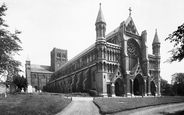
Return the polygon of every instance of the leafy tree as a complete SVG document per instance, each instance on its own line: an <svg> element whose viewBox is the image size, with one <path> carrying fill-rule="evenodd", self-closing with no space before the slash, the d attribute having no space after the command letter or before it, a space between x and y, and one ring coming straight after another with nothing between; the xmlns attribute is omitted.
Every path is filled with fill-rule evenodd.
<svg viewBox="0 0 184 115"><path fill-rule="evenodd" d="M27 81L26 77L25 79L23 75L22 77L19 75L14 75L13 83L16 85L17 85L18 89L21 90L23 88L25 90L27 86Z"/></svg>
<svg viewBox="0 0 184 115"><path fill-rule="evenodd" d="M169 38L168 36L165 40L170 40L171 44L172 42L174 43L174 47L173 49L168 52L170 52L172 56L167 60L169 62L178 61L176 60L181 61L184 57L184 24L180 25L182 26L178 26L178 29L171 34L169 34Z"/></svg>
<svg viewBox="0 0 184 115"><path fill-rule="evenodd" d="M162 95L171 95L172 91L171 90L171 84L169 84L167 80L161 79L161 91Z"/></svg>
<svg viewBox="0 0 184 115"><path fill-rule="evenodd" d="M6 71L8 72L9 77L13 75L11 74L18 73L20 71L19 67L21 64L21 63L13 58L14 55L18 54L18 51L22 50L22 48L19 44L21 43L21 41L18 36L21 32L17 30L16 29L14 33L11 33L8 29L9 26L6 24L4 18L3 20L3 16L5 16L5 12L7 9L6 5L4 3L0 8L0 74Z"/></svg>
<svg viewBox="0 0 184 115"><path fill-rule="evenodd" d="M173 83L172 89L175 95L184 95L184 73L176 73L172 75L172 85Z"/></svg>

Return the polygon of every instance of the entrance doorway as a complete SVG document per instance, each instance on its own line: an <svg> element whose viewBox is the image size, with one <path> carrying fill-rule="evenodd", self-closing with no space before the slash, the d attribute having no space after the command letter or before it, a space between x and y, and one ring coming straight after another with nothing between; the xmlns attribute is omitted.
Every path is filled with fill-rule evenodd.
<svg viewBox="0 0 184 115"><path fill-rule="evenodd" d="M118 96L123 96L124 94L124 86L123 82L119 77L115 82L115 95Z"/></svg>
<svg viewBox="0 0 184 115"><path fill-rule="evenodd" d="M133 87L134 96L135 95L139 95L143 96L145 93L145 86L143 78L139 73L134 80Z"/></svg>
<svg viewBox="0 0 184 115"><path fill-rule="evenodd" d="M140 95L140 90L139 92L140 86L139 82L137 78L135 78L134 81L134 95Z"/></svg>
<svg viewBox="0 0 184 115"><path fill-rule="evenodd" d="M151 95L154 95L155 96L156 91L156 87L154 81L151 81Z"/></svg>

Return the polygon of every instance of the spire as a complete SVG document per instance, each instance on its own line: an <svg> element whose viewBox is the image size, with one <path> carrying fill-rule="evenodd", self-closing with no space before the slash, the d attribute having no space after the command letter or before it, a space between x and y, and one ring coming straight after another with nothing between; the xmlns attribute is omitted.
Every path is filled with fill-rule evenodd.
<svg viewBox="0 0 184 115"><path fill-rule="evenodd" d="M100 2L100 6L98 14L96 21L96 23L100 22L104 22L105 24L105 20L101 9L101 4Z"/></svg>
<svg viewBox="0 0 184 115"><path fill-rule="evenodd" d="M31 61L30 60L29 56L27 54L26 64L25 62L26 67L30 66Z"/></svg>
<svg viewBox="0 0 184 115"><path fill-rule="evenodd" d="M156 30L153 42L152 44L153 54L159 56L160 54L160 43L157 33L157 28Z"/></svg>
<svg viewBox="0 0 184 115"><path fill-rule="evenodd" d="M160 41L157 34L157 28L156 30L153 42L152 44L160 43Z"/></svg>

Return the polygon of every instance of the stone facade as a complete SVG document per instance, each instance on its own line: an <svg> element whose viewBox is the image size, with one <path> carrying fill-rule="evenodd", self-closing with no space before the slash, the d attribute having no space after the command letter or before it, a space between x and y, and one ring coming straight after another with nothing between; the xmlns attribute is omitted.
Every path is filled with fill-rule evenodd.
<svg viewBox="0 0 184 115"><path fill-rule="evenodd" d="M96 42L88 48L76 56L72 59L68 61L52 74L49 83L47 81L46 90L50 92L64 93L79 92L85 92L89 90L96 90L100 95L105 96L133 96L138 95L143 96L156 95L160 95L160 42L156 31L152 44L153 52L152 54L148 54L147 38L147 34L146 30L139 35L133 20L130 13L126 21L122 22L119 27L118 27L108 34L106 36L106 23L100 6L95 25L96 27Z"/></svg>

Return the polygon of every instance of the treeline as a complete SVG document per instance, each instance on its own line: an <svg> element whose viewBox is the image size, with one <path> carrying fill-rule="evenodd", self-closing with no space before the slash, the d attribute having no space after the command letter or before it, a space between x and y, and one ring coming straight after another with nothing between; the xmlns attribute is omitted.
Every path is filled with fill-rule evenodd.
<svg viewBox="0 0 184 115"><path fill-rule="evenodd" d="M167 83L169 82L163 79L161 81L161 92L163 96L184 96L184 73L176 73L172 75L172 77L171 84Z"/></svg>

